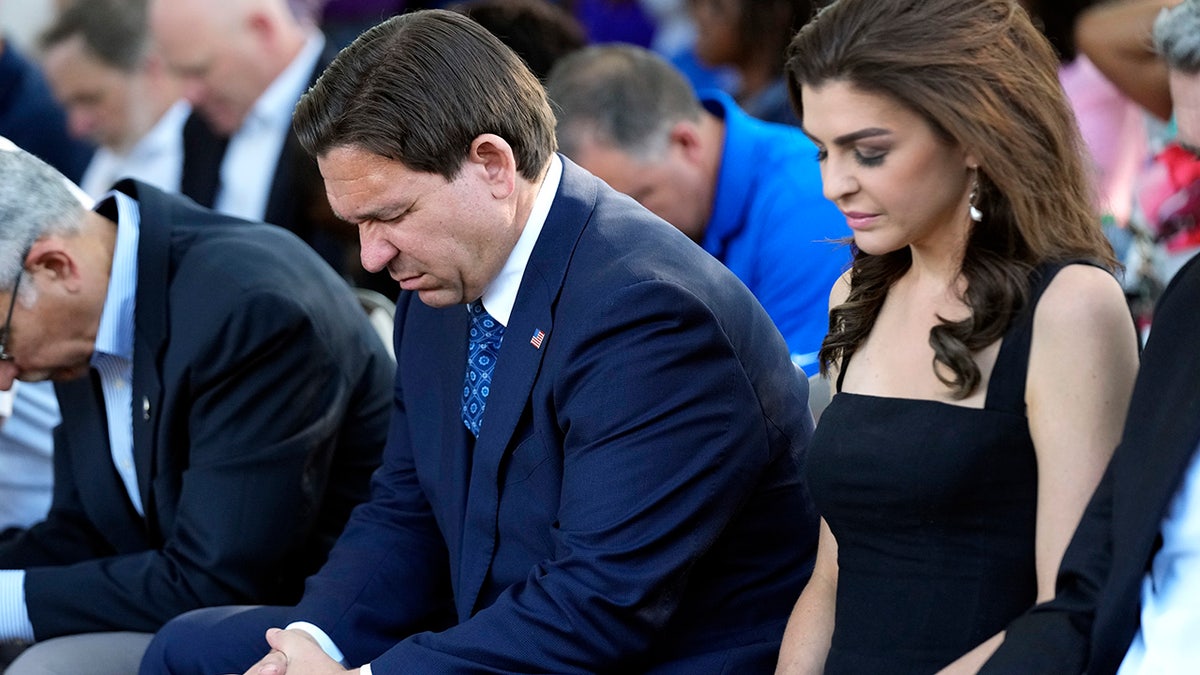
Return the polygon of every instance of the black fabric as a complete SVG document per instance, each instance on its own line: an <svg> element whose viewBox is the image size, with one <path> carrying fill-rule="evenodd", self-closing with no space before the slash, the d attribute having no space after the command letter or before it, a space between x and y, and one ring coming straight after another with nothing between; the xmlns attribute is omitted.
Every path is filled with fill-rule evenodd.
<svg viewBox="0 0 1200 675"><path fill-rule="evenodd" d="M1036 601L1034 539L1037 491L1036 459L1024 412L1024 394L1034 310L1042 292L1063 265L1054 265L1031 274L1029 299L1005 333L990 380L984 408L971 408L930 400L890 398L842 392L834 395L815 432L806 474L816 504L838 542L838 574L835 627L826 673L933 673L998 632Z"/></svg>

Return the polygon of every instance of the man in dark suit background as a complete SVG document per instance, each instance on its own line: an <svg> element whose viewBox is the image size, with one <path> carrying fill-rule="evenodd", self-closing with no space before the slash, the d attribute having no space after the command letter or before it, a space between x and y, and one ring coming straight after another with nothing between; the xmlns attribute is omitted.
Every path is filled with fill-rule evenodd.
<svg viewBox="0 0 1200 675"><path fill-rule="evenodd" d="M1085 513L1060 567L1056 598L1031 610L1009 627L1005 641L981 673L1119 673L1123 675L1195 672L1200 659L1200 496L1200 258L1194 258L1177 273L1159 301L1141 363L1123 436L1103 479ZM1165 58L1178 127L1178 142L1194 150L1200 148L1200 0L1187 0L1160 14L1154 26L1158 52Z"/></svg>
<svg viewBox="0 0 1200 675"><path fill-rule="evenodd" d="M786 344L754 297L727 269L672 227L554 152L554 119L543 88L515 54L477 24L455 13L433 10L402 15L377 26L344 50L296 108L297 134L318 159L335 212L359 229L364 267L389 272L403 290L397 306L395 408L383 465L372 482L372 500L359 508L298 606L201 610L181 617L160 631L142 664L142 673L335 672L346 666L382 673L771 672L790 606L811 572L817 524L799 470L812 428L804 380L791 365Z"/></svg>
<svg viewBox="0 0 1200 675"><path fill-rule="evenodd" d="M195 109L183 129L184 154L180 190L200 204L228 214L283 226L301 237L338 271L356 284L395 294L385 275L367 276L357 262L357 243L340 228L334 228L316 164L300 147L290 125L295 103L336 54L336 46L327 43L323 33L294 13L285 0L150 0L150 23L159 49L169 68L183 80L185 97Z"/></svg>
<svg viewBox="0 0 1200 675"><path fill-rule="evenodd" d="M127 673L135 669L152 632L173 616L194 608L236 602L288 602L299 597L303 579L320 567L354 506L366 498L369 475L378 465L386 433L392 362L350 289L302 242L279 228L231 219L134 181L123 181L91 212L81 205L60 173L10 144L0 152L0 301L7 316L0 332L0 390L17 380L55 380L63 421L55 432L53 501L47 517L0 547L0 639L38 641L7 673Z"/></svg>

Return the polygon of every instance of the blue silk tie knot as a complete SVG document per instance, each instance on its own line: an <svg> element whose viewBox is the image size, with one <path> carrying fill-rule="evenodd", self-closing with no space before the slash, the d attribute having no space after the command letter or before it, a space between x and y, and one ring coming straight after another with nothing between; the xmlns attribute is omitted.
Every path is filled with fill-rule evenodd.
<svg viewBox="0 0 1200 675"><path fill-rule="evenodd" d="M492 375L499 352L504 332L504 326L487 313L480 301L475 301L468 306L471 317L468 348L468 364L464 383L462 403L462 418L465 425L474 436L478 436L486 401L491 385Z"/></svg>

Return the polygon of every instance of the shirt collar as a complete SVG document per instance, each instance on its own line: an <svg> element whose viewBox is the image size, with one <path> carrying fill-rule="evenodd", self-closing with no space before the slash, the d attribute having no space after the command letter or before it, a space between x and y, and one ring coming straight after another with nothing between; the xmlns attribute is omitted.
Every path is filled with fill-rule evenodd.
<svg viewBox="0 0 1200 675"><path fill-rule="evenodd" d="M289 124L296 104L307 88L310 80L326 42L324 35L318 31L314 31L306 41L305 45L284 71L280 73L255 102L246 122L270 124Z"/></svg>
<svg viewBox="0 0 1200 675"><path fill-rule="evenodd" d="M115 356L131 362L133 353L134 314L137 280L137 253L140 230L140 212L137 202L126 194L114 191L106 195L97 205L97 209L104 207L111 200L115 200L117 211L117 233L109 282L95 343L92 362L105 355Z"/></svg>
<svg viewBox="0 0 1200 675"><path fill-rule="evenodd" d="M483 304L489 314L503 325L507 326L527 264L557 193L563 170L563 165L557 154L553 154L549 168L538 192L522 233L499 274L485 289L482 298Z"/></svg>
<svg viewBox="0 0 1200 675"><path fill-rule="evenodd" d="M725 121L725 134L712 209L701 244L704 249L719 259L723 259L725 243L744 226L743 220L752 192L753 173L746 169L755 165L758 160L756 154L759 150L749 129L751 118L724 92L713 90L705 90L700 95L701 102L708 111Z"/></svg>
<svg viewBox="0 0 1200 675"><path fill-rule="evenodd" d="M191 107L185 100L179 100L168 108L154 125L133 147L127 157L139 159L149 159L164 153L176 151L174 146L181 146L182 140L181 131L185 121L191 111Z"/></svg>

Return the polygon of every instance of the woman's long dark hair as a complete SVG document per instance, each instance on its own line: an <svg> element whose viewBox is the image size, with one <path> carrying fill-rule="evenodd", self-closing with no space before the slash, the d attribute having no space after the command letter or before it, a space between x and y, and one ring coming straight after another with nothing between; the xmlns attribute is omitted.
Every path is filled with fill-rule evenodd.
<svg viewBox="0 0 1200 675"><path fill-rule="evenodd" d="M787 74L793 103L803 121L800 89L836 80L901 103L927 121L940 137L965 149L979 160L977 204L985 216L971 228L961 266L969 317L960 321L941 320L930 331L935 373L961 399L972 394L982 377L972 355L1002 337L1013 317L1027 301L1029 270L1044 262L1087 259L1115 270L1117 263L1093 209L1084 150L1071 111L1057 79L1058 56L1014 0L837 0L825 8L797 34L788 48ZM855 249L848 299L830 312L830 329L820 351L821 371L848 360L868 337L889 288L912 264L908 247L883 255L870 255Z"/></svg>

